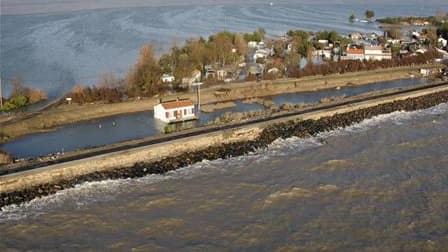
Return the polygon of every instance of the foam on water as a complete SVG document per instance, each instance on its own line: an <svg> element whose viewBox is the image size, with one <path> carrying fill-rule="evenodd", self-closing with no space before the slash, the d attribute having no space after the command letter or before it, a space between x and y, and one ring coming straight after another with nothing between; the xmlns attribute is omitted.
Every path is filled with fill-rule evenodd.
<svg viewBox="0 0 448 252"><path fill-rule="evenodd" d="M408 122L412 120L423 119L428 116L447 114L448 110L448 102L428 109L409 112L399 111L388 114L376 116L353 125L335 130L321 133L314 137L302 139L304 138L293 137L286 139L277 139L265 149L260 149L246 155L224 159L220 159L211 161L205 160L183 168L160 175L149 175L141 178L109 180L94 182L87 182L76 186L72 188L60 191L55 194L35 199L20 205L11 205L3 207L0 213L0 223L2 222L37 216L44 213L47 213L62 206L66 207L69 206L73 209L77 209L87 207L91 204L97 202L106 202L111 201L120 196L121 193L128 193L135 190L139 191L139 186L143 186L163 182L170 180L184 180L212 174L217 176L232 169L239 169L253 162L262 162L277 157L292 155L296 155L300 152L321 146L331 137L341 136L360 133L376 127L381 127L386 124L391 124L400 125Z"/></svg>

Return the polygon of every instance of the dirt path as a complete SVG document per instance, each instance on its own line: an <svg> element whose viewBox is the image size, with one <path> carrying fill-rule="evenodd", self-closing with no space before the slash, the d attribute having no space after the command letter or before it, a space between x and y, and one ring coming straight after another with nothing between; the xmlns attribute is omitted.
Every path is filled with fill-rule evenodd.
<svg viewBox="0 0 448 252"><path fill-rule="evenodd" d="M324 76L314 76L297 79L283 79L272 81L235 83L210 87L201 90L201 103L205 104L251 98L252 97L262 97L286 93L290 93L306 91L314 91L322 89L341 87L351 85L362 85L375 82L386 81L409 78L411 74L418 76L418 72L420 68L438 67L438 65L427 65L425 66L418 66L394 68L343 74L336 74ZM112 104L107 104L65 105L40 112L31 117L26 117L22 120L16 120L12 123L1 123L0 134L0 143L5 142L23 135L42 132L54 129L59 126L92 119L127 113L139 112L153 109L154 105L158 103L159 97L158 97ZM196 102L196 93L181 93L170 96L163 97L164 100L173 99L176 97L189 98ZM227 88L231 90L226 93L216 91L223 88Z"/></svg>

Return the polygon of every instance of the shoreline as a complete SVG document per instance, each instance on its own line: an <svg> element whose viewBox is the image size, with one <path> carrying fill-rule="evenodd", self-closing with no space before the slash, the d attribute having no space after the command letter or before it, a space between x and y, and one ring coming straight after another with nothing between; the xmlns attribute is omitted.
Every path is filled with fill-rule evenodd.
<svg viewBox="0 0 448 252"><path fill-rule="evenodd" d="M253 82L247 82L215 85L201 90L201 100L204 105L209 104L226 102L257 97L265 97L275 95L290 93L315 91L340 87L365 85L380 82L397 80L410 78L410 74L418 75L417 71L421 68L436 68L441 65L436 64L422 65L390 68L368 71L340 74L335 74L324 76L312 76L295 79L280 79L272 81L263 81L259 83ZM11 141L19 137L32 134L52 131L62 126L95 119L152 110L153 106L157 103L160 97L154 97L146 99L107 104L64 105L37 113L33 116L25 115L23 120L19 118L10 123L6 122L1 123L0 136L0 144ZM171 99L180 96L183 98L189 98L196 101L196 94L194 93L179 93L164 97L164 99ZM222 88L230 88L230 92L225 95L216 95L215 92Z"/></svg>
<svg viewBox="0 0 448 252"><path fill-rule="evenodd" d="M150 174L160 174L186 166L206 159L212 160L243 155L260 148L265 148L276 139L295 136L303 138L313 136L321 132L333 130L342 127L346 127L372 117L397 111L412 111L429 108L439 104L448 102L448 91L444 89L430 93L424 93L414 96L406 96L401 99L388 98L382 103L374 102L371 106L359 104L357 109L343 108L335 112L323 110L303 120L291 119L276 121L270 123L261 128L255 128L255 132L246 131L240 132L241 136L232 136L234 141L221 142L217 141L205 148L189 149L175 156L162 157L158 160L147 162L138 162L131 166L117 166L113 169L103 170L97 169L89 173L77 176L70 179L61 179L63 174L59 174L59 180L25 188L20 190L0 193L0 207L13 204L18 204L29 201L35 198L56 193L57 191L73 187L81 183L109 179L132 178L141 177ZM28 178L14 178L19 180Z"/></svg>

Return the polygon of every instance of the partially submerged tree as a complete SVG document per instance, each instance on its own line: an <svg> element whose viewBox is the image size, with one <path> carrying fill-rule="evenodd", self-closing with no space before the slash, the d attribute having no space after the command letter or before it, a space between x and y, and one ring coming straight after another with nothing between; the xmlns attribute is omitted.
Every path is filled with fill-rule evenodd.
<svg viewBox="0 0 448 252"><path fill-rule="evenodd" d="M356 18L354 14L351 14L349 17L349 22L352 23L354 22Z"/></svg>
<svg viewBox="0 0 448 252"><path fill-rule="evenodd" d="M371 20L375 15L374 11L372 10L366 10L365 13L365 18L370 21L371 21Z"/></svg>

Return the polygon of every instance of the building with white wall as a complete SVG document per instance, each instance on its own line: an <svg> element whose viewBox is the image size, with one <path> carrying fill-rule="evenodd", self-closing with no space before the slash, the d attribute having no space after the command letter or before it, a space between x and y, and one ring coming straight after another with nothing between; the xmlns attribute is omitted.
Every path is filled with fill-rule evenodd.
<svg viewBox="0 0 448 252"><path fill-rule="evenodd" d="M155 118L167 123L187 121L197 119L195 112L195 107L193 102L189 99L175 99L177 100L162 102L154 106L154 118Z"/></svg>

